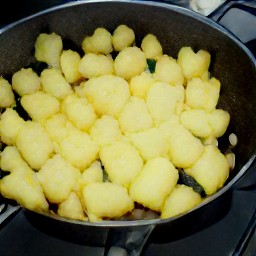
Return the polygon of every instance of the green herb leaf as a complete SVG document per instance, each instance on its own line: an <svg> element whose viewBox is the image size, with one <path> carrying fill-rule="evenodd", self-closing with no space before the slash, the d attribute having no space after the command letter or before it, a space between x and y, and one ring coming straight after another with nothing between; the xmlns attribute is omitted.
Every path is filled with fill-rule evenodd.
<svg viewBox="0 0 256 256"><path fill-rule="evenodd" d="M202 198L206 197L206 194L203 188L194 178L187 174L186 174L184 170L179 170L179 178L178 182L179 184L183 184L189 187L193 188L194 191L200 194Z"/></svg>
<svg viewBox="0 0 256 256"><path fill-rule="evenodd" d="M147 62L148 68L150 72L150 73L154 73L155 71L156 61L153 59L147 59Z"/></svg>

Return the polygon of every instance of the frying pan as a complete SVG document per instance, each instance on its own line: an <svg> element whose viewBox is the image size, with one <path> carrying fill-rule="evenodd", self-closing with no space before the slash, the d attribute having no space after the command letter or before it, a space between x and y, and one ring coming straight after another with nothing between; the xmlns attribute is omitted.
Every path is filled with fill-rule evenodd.
<svg viewBox="0 0 256 256"><path fill-rule="evenodd" d="M33 50L34 43L39 33L53 31L58 34L64 39L71 41L73 45L80 47L84 35L91 35L97 27L105 27L111 32L120 24L126 24L134 30L138 44L147 33L155 34L161 43L166 54L176 58L181 46L191 46L194 50L204 49L210 52L212 59L210 69L211 75L219 79L222 85L221 90L221 96L217 107L227 110L231 115L231 121L227 132L220 142L220 146L224 147L228 140L227 135L234 132L238 138L238 144L235 149L236 159L236 165L224 187L215 194L207 198L199 205L190 211L179 216L163 220L159 219L126 221L105 221L94 223L70 220L56 216L37 213L24 209L24 213L32 224L49 234L78 243L100 246L105 246L107 252L111 246L124 247L129 255L139 255L150 234L161 242L167 239L176 239L196 231L210 224L224 213L231 200L231 192L233 188L253 163L255 158L256 138L255 128L256 124L256 62L252 54L238 38L211 19L189 10L177 6L151 1L144 2L140 1L82 1L68 3L45 10L8 25L0 30L0 75L7 76L34 61Z"/></svg>

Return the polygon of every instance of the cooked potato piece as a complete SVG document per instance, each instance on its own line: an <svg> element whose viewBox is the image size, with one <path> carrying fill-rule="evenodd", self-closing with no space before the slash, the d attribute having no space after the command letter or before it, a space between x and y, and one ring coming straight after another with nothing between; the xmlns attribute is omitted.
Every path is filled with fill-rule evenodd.
<svg viewBox="0 0 256 256"><path fill-rule="evenodd" d="M24 126L22 126L17 135L16 140L16 145L22 156L30 166L31 168L35 169L39 169L43 165L53 152L54 148L52 142L49 137L46 131L42 125L34 121L27 121Z"/></svg>
<svg viewBox="0 0 256 256"><path fill-rule="evenodd" d="M184 185L177 185L170 194L166 200L164 204L163 208L161 212L161 218L165 219L180 215L190 210L196 206L201 203L202 199L199 194L195 192L192 188Z"/></svg>
<svg viewBox="0 0 256 256"><path fill-rule="evenodd" d="M157 82L152 85L148 91L146 99L147 106L154 120L155 124L159 124L164 121L170 120L172 118L174 114L178 114L180 107L181 104L183 104L184 94L184 88L180 86L173 86L169 84L161 82Z"/></svg>
<svg viewBox="0 0 256 256"><path fill-rule="evenodd" d="M158 59L163 53L162 47L156 36L152 34L147 34L143 39L141 45L141 47L146 56L146 58L153 59Z"/></svg>
<svg viewBox="0 0 256 256"><path fill-rule="evenodd" d="M104 115L100 117L102 118L98 118L91 128L90 131L90 135L94 142L95 141L99 146L103 146L114 142L120 139L122 135L121 131L119 127L119 124L117 120L111 116L105 115Z"/></svg>
<svg viewBox="0 0 256 256"><path fill-rule="evenodd" d="M60 142L61 141L68 136L69 132L76 128L71 126L73 125L67 120L67 119L65 115L61 113L59 113L53 116L44 123L44 126L50 137L52 141L56 142Z"/></svg>
<svg viewBox="0 0 256 256"><path fill-rule="evenodd" d="M14 93L13 93L11 84L4 78L2 77L0 77L0 107L3 108L11 107L15 102L15 100Z"/></svg>
<svg viewBox="0 0 256 256"><path fill-rule="evenodd" d="M114 69L113 68L113 62L112 58L109 57L102 54L86 53L82 58L79 64L79 72L81 73L84 78L88 78L97 77L103 75L113 74Z"/></svg>
<svg viewBox="0 0 256 256"><path fill-rule="evenodd" d="M186 100L185 103L192 108L197 108L204 109L208 111L214 110L218 102L220 90L220 83L217 79L213 78L211 80L207 81L203 81L202 79L198 78L193 78L192 80L188 81L187 86L185 92L185 96Z"/></svg>
<svg viewBox="0 0 256 256"><path fill-rule="evenodd" d="M83 170L87 167L94 161L97 159L99 149L96 143L92 141L92 140L88 134L79 130L75 131L70 132L66 138L65 138L59 143L60 147L60 152L61 154L66 160L77 168L81 170Z"/></svg>
<svg viewBox="0 0 256 256"><path fill-rule="evenodd" d="M60 66L60 55L63 49L63 47L62 38L54 32L50 34L45 33L41 33L37 38L35 44L35 58L39 61L45 62L49 65L55 68L59 68Z"/></svg>
<svg viewBox="0 0 256 256"><path fill-rule="evenodd" d="M86 36L83 41L82 44L82 48L85 53L96 53L107 54L111 53L113 49L112 44L112 36L105 28L101 27L98 27L94 32L92 36Z"/></svg>
<svg viewBox="0 0 256 256"><path fill-rule="evenodd" d="M78 52L70 50L65 50L61 53L60 60L60 66L65 78L66 79L68 83L74 83L80 80L82 77L81 73L79 71L79 66L81 59L80 54L79 56Z"/></svg>
<svg viewBox="0 0 256 256"><path fill-rule="evenodd" d="M21 156L19 152L15 146L6 146L2 152L1 151L0 165L2 170L12 172L18 170L23 170L30 169L30 168L23 158Z"/></svg>
<svg viewBox="0 0 256 256"><path fill-rule="evenodd" d="M45 69L41 74L41 82L43 90L44 91L49 94L59 99L64 99L67 95L72 94L73 90L72 90L71 86L66 80L59 69L52 68L50 69Z"/></svg>
<svg viewBox="0 0 256 256"><path fill-rule="evenodd" d="M221 137L226 131L230 121L230 115L228 112L221 109L216 109L212 111L209 116L209 121L213 134L216 138Z"/></svg>
<svg viewBox="0 0 256 256"><path fill-rule="evenodd" d="M52 203L61 203L68 198L78 179L80 175L80 171L74 167L68 162L59 154L55 154L52 158L48 159L38 172L38 179L43 189L45 195L48 200Z"/></svg>
<svg viewBox="0 0 256 256"><path fill-rule="evenodd" d="M208 69L210 64L211 58L210 53L204 50L199 50L196 54L191 47L186 46L181 48L178 54L177 62L181 67L184 75L187 80L191 79L194 77L202 77Z"/></svg>
<svg viewBox="0 0 256 256"><path fill-rule="evenodd" d="M116 142L109 145L104 146L100 151L99 155L103 165L108 175L111 182L119 184L125 186L123 187L128 187L133 180L141 170L143 165L143 161L138 152L129 142L123 142L119 141L121 142Z"/></svg>
<svg viewBox="0 0 256 256"><path fill-rule="evenodd" d="M227 159L220 151L216 146L210 145L204 147L203 153L201 156L191 167L185 170L185 172L194 178L204 189L207 195L210 195L214 193L223 186L229 174L229 163Z"/></svg>
<svg viewBox="0 0 256 256"><path fill-rule="evenodd" d="M58 113L60 109L60 105L59 100L49 94L42 91L38 91L32 94L22 96L21 101L20 101L22 106L33 120L36 121L41 121L45 120Z"/></svg>
<svg viewBox="0 0 256 256"><path fill-rule="evenodd" d="M130 86L131 95L145 99L146 99L146 96L149 89L155 82L155 80L152 76L152 74L145 72L144 72L140 74L140 75L132 77L129 84Z"/></svg>
<svg viewBox="0 0 256 256"><path fill-rule="evenodd" d="M12 74L11 81L0 76L0 142L2 150L0 157L0 170L6 172L0 180L0 193L5 197L17 201L20 205L33 211L53 212L64 218L93 222L105 220L142 219L157 218L166 219L186 213L202 202L201 196L190 187L178 183L187 183L181 177L183 170L200 184L208 197L222 188L235 164L235 156L233 152L222 153L218 147L219 138L226 132L230 121L230 115L226 110L217 108L221 87L220 80L212 76L209 70L211 56L209 52L202 49L196 52L189 46L180 47L177 59L164 53L161 43L156 36L149 31L136 41L134 30L123 23L110 31L103 27L98 27L84 37L81 44L83 53L64 47L62 37L55 33L41 33L36 37L34 57L40 66L24 67ZM236 135L231 134L229 139L231 151L237 143ZM29 116L24 116L22 110Z"/></svg>
<svg viewBox="0 0 256 256"><path fill-rule="evenodd" d="M129 190L129 194L134 201L139 203L155 211L160 211L162 207L164 202L168 195L174 188L177 183L178 179L178 172L170 161L166 158L158 157L147 161L145 165L142 170L132 183Z"/></svg>
<svg viewBox="0 0 256 256"><path fill-rule="evenodd" d="M112 43L115 50L116 51L120 51L127 47L131 46L134 43L135 39L135 35L133 30L126 25L125 24L121 24L114 30L112 38Z"/></svg>
<svg viewBox="0 0 256 256"><path fill-rule="evenodd" d="M6 110L1 114L0 119L0 131L1 141L6 144L9 145L14 145L15 143L16 137L19 131L23 126L25 123L25 121L20 117L16 111L11 108L6 108Z"/></svg>
<svg viewBox="0 0 256 256"><path fill-rule="evenodd" d="M91 183L84 187L83 192L83 197L85 204L87 213L90 221L94 222L102 219L103 218L118 218L130 211L134 208L134 203L128 194L127 189L122 186L118 184L105 182L106 183Z"/></svg>
<svg viewBox="0 0 256 256"><path fill-rule="evenodd" d="M121 112L119 116L119 122L121 130L125 133L142 131L152 127L153 125L153 121L151 116L148 111L147 106L144 100L137 97L131 97Z"/></svg>
<svg viewBox="0 0 256 256"><path fill-rule="evenodd" d="M40 185L35 172L31 168L26 168L19 171L13 171L8 175L2 178L0 185L1 192L2 196L16 201L17 203L26 208L33 211L48 211L48 203L43 193L42 187Z"/></svg>
<svg viewBox="0 0 256 256"><path fill-rule="evenodd" d="M80 84L73 87L74 93L75 95L81 98L86 98L83 88L84 87L80 85L83 85L83 82L80 83Z"/></svg>
<svg viewBox="0 0 256 256"><path fill-rule="evenodd" d="M82 85L85 94L89 101L93 106L95 110L98 115L105 115L103 114L110 115L116 117L120 112L130 97L129 86L128 84L123 78L112 75L106 75L90 79Z"/></svg>
<svg viewBox="0 0 256 256"><path fill-rule="evenodd" d="M214 109L214 110L210 112L206 112L205 110L201 109L190 109L182 112L181 116L180 114L180 119L183 126L192 132L194 136L204 138L207 140L207 144L209 143L209 139L212 138L212 139L220 137L224 134L229 124L230 118L230 116L228 112L221 109Z"/></svg>
<svg viewBox="0 0 256 256"><path fill-rule="evenodd" d="M86 185L92 182L103 182L103 170L100 162L98 161L96 161L92 163L88 168L84 170L79 178L78 182L80 187L82 187L82 188Z"/></svg>
<svg viewBox="0 0 256 256"><path fill-rule="evenodd" d="M160 57L156 64L155 68L155 72L153 75L156 80L162 82L169 83L172 85L182 85L184 81L184 79L181 67L177 64L176 60L171 57L167 55L164 55Z"/></svg>
<svg viewBox="0 0 256 256"><path fill-rule="evenodd" d="M85 216L81 202L78 196L73 192L71 192L68 198L64 201L60 203L58 207L57 214L62 217L70 218L71 219L84 220L86 219Z"/></svg>
<svg viewBox="0 0 256 256"><path fill-rule="evenodd" d="M186 110L181 113L180 118L182 125L190 131L194 136L199 137L205 138L209 137L212 133L212 130L209 121L209 113L202 109L188 109L190 110Z"/></svg>
<svg viewBox="0 0 256 256"><path fill-rule="evenodd" d="M143 131L130 134L130 139L132 143L138 150L143 158L144 159L146 160L160 156L166 156L168 149L168 143L166 139L165 134L158 128L154 127Z"/></svg>
<svg viewBox="0 0 256 256"><path fill-rule="evenodd" d="M192 133L180 124L172 121L163 123L160 128L166 138L168 145L169 153L169 157L173 164L177 167L186 168L192 165L203 153L204 147L200 140L192 135Z"/></svg>
<svg viewBox="0 0 256 256"><path fill-rule="evenodd" d="M15 91L21 96L28 94L31 94L37 92L41 87L40 79L38 75L31 69L33 68L23 68L13 74L12 79L12 87L14 91Z"/></svg>
<svg viewBox="0 0 256 256"><path fill-rule="evenodd" d="M68 96L63 100L61 108L63 113L67 116L68 120L73 123L76 127L84 131L88 131L89 129L93 124L96 120L97 117L92 106L86 99L87 98L80 98L77 96L73 94Z"/></svg>
<svg viewBox="0 0 256 256"><path fill-rule="evenodd" d="M142 73L146 69L147 65L146 57L144 52L139 48L135 46L131 47L127 47L120 51L114 61L114 70L117 76L119 76L127 80L131 79L133 77Z"/></svg>

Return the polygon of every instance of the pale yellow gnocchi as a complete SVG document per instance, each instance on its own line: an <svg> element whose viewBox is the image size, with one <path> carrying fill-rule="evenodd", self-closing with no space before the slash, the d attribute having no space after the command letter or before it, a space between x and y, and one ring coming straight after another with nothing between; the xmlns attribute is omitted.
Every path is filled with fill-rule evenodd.
<svg viewBox="0 0 256 256"><path fill-rule="evenodd" d="M82 78L82 75L80 71L79 72L79 67L81 59L81 58L78 52L70 50L65 50L61 53L60 60L60 66L65 78L66 79L68 83L74 83L78 81Z"/></svg>
<svg viewBox="0 0 256 256"><path fill-rule="evenodd" d="M39 61L46 62L50 66L55 68L59 68L60 66L60 55L63 49L63 45L62 38L57 34L53 32L49 34L45 33L43 33L39 34L35 42L35 55L34 53L35 58Z"/></svg>
<svg viewBox="0 0 256 256"><path fill-rule="evenodd" d="M13 108L6 108L4 112L1 114L0 119L0 131L1 141L7 145L14 145L19 131L25 124L25 122Z"/></svg>
<svg viewBox="0 0 256 256"><path fill-rule="evenodd" d="M105 28L99 26L89 35L85 35L81 42L81 50L67 49L61 37L55 33L40 33L35 42L35 58L39 64L42 62L47 65L38 71L32 64L29 68L22 68L13 74L12 79L0 78L0 106L2 110L0 118L0 136L3 146L0 159L1 171L11 173L0 179L0 191L2 196L14 200L25 208L35 211L51 213L66 218L92 222L108 220L132 220L138 211L144 211L143 218L167 218L179 216L195 208L207 197L212 195L224 186L230 171L235 165L235 154L229 151L237 144L237 137L227 153L218 149L218 139L227 131L231 117L227 111L217 107L221 93L221 83L219 79L212 77L209 69L211 58L210 53L202 49L196 52L189 45L181 48L176 59L166 53L156 35L147 32L138 45L133 28L121 23L112 33ZM194 185L200 187L202 194L195 190ZM194 184L187 181L188 177L194 180Z"/></svg>
<svg viewBox="0 0 256 256"><path fill-rule="evenodd" d="M135 34L133 30L131 28L124 24L121 24L115 29L113 33L112 40L113 47L116 51L120 51L127 47L132 45L134 43L135 39Z"/></svg>
<svg viewBox="0 0 256 256"><path fill-rule="evenodd" d="M45 163L40 169L37 174L38 179L43 189L44 193L46 197L49 202L56 203L60 203L67 200L77 181L77 180L80 175L80 171L63 158L60 154L55 154L52 158L48 159Z"/></svg>
<svg viewBox="0 0 256 256"><path fill-rule="evenodd" d="M0 77L0 107L3 108L11 107L15 102L15 100L14 93L13 93L11 84L5 79L2 77Z"/></svg>
<svg viewBox="0 0 256 256"><path fill-rule="evenodd" d="M112 44L112 36L109 31L102 27L96 28L92 36L86 36L83 41L81 46L85 53L94 53L107 54L111 53L113 49Z"/></svg>
<svg viewBox="0 0 256 256"><path fill-rule="evenodd" d="M28 94L32 94L39 90L41 88L41 84L39 76L31 69L33 68L22 68L22 69L14 73L12 77L12 86L13 90L19 94L21 96Z"/></svg>

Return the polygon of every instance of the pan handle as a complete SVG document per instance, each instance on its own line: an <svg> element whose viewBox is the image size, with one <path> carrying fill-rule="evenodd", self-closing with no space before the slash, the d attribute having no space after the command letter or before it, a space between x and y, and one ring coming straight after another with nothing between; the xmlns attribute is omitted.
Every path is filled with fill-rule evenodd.
<svg viewBox="0 0 256 256"><path fill-rule="evenodd" d="M114 229L109 231L108 237L106 242L104 256L140 256L146 243L150 235L156 226L152 224L148 224L150 225L142 226L137 226L131 227L130 231L119 229L121 230Z"/></svg>
<svg viewBox="0 0 256 256"><path fill-rule="evenodd" d="M211 13L207 16L225 28L239 39L244 44L248 43L256 38L256 0L227 0Z"/></svg>

